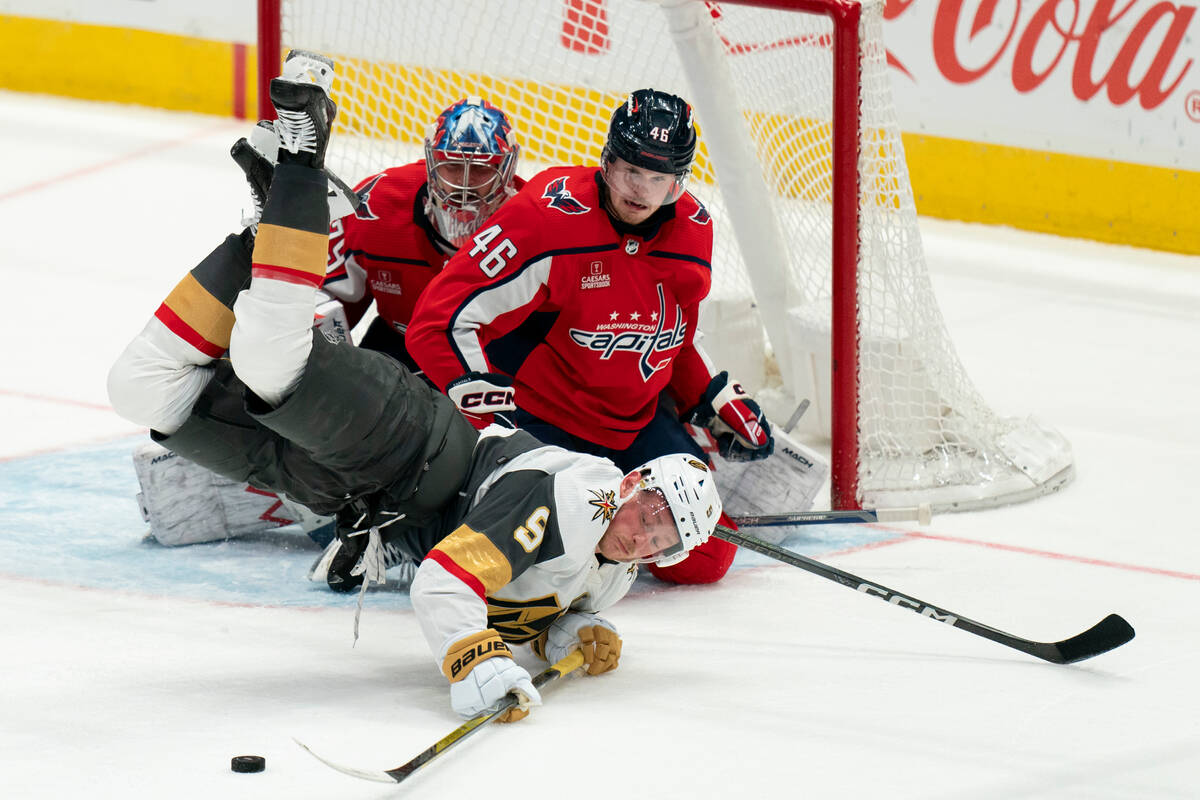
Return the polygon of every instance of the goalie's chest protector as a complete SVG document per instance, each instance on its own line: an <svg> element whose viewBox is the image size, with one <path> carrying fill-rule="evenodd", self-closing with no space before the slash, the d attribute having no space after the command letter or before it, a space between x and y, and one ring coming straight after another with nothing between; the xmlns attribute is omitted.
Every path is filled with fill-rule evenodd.
<svg viewBox="0 0 1200 800"><path fill-rule="evenodd" d="M688 194L675 204L674 214L646 237L616 231L602 207L596 168L561 168L544 171L524 188L523 197L539 207L534 219L539 226L540 253L530 255L546 276L546 298L539 309L554 321L546 333L544 346L533 350L517 375L517 383L545 393L547 389L574 394L583 375L591 397L579 400L584 407L595 404L615 417L636 418L669 382L672 362L682 347L694 338L697 304L706 296L711 284L712 224L705 209ZM557 375L565 379L555 387Z"/></svg>

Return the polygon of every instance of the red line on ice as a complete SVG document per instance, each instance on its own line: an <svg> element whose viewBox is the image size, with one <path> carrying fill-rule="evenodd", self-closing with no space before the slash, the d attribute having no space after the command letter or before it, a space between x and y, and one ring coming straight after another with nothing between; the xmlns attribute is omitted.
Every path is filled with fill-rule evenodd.
<svg viewBox="0 0 1200 800"><path fill-rule="evenodd" d="M149 429L141 429L132 429L124 433L107 435L85 440L78 440L54 446L7 455L0 455L0 463L15 461L22 459L61 452L70 452L83 446L103 444L131 437L140 433L145 434Z"/></svg>
<svg viewBox="0 0 1200 800"><path fill-rule="evenodd" d="M980 541L958 537L917 532L907 532L902 539L922 539L963 544L1019 553L1052 559L1124 570L1159 575L1187 580L1200 581L1200 574L1192 573L1093 558L1006 544Z"/></svg>
<svg viewBox="0 0 1200 800"><path fill-rule="evenodd" d="M67 405L94 410L107 411L112 411L111 406L70 399L10 390L0 389L0 396L4 396Z"/></svg>
<svg viewBox="0 0 1200 800"><path fill-rule="evenodd" d="M25 194L31 193L53 185L97 172L165 150L193 142L197 139L218 132L226 132L231 129L231 123L223 122L219 125L200 129L189 134L175 139L155 143L123 155L99 162L1 193L0 202Z"/></svg>

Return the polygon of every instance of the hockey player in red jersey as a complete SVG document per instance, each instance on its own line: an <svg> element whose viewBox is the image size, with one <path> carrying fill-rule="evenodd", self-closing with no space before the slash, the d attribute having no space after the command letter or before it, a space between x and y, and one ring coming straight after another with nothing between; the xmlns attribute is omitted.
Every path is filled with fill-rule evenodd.
<svg viewBox="0 0 1200 800"><path fill-rule="evenodd" d="M519 153L510 121L502 111L479 97L467 97L446 108L432 125L425 141L425 159L390 168L362 180L355 189L360 204L353 213L331 222L328 272L322 290L345 305L350 326L356 325L374 300L378 314L359 343L363 347L390 353L411 369L417 369L404 344L404 335L418 297L455 251L473 234L480 224L524 183L514 175Z"/></svg>
<svg viewBox="0 0 1200 800"><path fill-rule="evenodd" d="M698 307L711 285L712 220L705 208L684 189L695 153L696 137L690 105L673 95L647 88L635 92L613 113L600 167L560 167L541 172L474 234L421 296L407 333L409 350L426 375L466 413L483 423L496 415L550 443L611 458L622 468L670 451L702 452L681 424L685 419L713 431L725 458L762 459L773 451L773 438L759 407L726 372L717 372L695 342ZM651 566L656 576L677 583L708 583L722 578L732 561L735 547L715 538L674 567Z"/></svg>

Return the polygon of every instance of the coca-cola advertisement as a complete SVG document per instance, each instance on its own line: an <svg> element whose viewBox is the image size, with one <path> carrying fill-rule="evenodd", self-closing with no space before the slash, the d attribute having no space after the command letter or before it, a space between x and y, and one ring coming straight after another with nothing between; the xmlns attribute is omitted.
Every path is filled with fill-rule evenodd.
<svg viewBox="0 0 1200 800"><path fill-rule="evenodd" d="M1189 170L1200 170L1200 26L1196 5L1158 0L886 0L885 35L897 109L902 129L961 139Z"/></svg>

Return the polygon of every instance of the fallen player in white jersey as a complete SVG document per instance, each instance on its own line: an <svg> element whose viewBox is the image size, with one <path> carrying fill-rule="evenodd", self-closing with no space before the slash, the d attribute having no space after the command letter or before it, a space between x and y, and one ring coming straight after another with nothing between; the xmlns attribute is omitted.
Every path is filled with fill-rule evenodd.
<svg viewBox="0 0 1200 800"><path fill-rule="evenodd" d="M711 536L722 508L708 467L688 454L665 455L624 474L607 460L542 445L523 431L475 431L450 401L389 357L338 341L311 328L316 292L324 276L329 219L322 159L335 109L322 84L304 80L305 73L333 66L315 55L291 54L309 63L272 82L271 97L279 112L283 147L249 263L234 248L218 249L184 279L109 372L109 394L117 412L152 429L152 439L221 476L284 494L320 514L337 515L338 537L327 552L328 568L373 578L382 573L385 546L420 565L410 593L417 618L437 662L450 682L452 707L465 718L498 704L512 691L522 699L518 717L540 700L527 672L512 659L509 644L526 643L554 662L574 648L582 648L591 675L616 668L622 645L613 625L594 615L616 602L630 588L639 562L675 564ZM228 362L192 344L228 340Z"/></svg>

